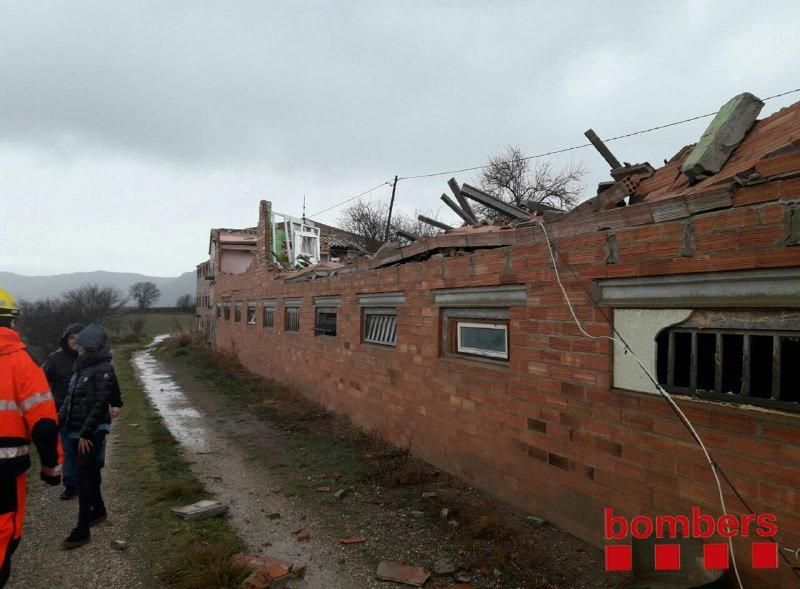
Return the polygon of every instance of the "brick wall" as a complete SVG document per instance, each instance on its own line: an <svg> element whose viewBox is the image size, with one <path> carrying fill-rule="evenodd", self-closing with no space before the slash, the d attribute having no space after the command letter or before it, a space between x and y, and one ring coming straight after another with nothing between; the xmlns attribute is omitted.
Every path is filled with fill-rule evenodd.
<svg viewBox="0 0 800 589"><path fill-rule="evenodd" d="M713 514L720 511L712 476L702 455L665 402L657 396L613 389L611 343L581 338L555 281L543 235L538 227L517 228L513 246L353 273L289 285L262 266L237 276L219 275L215 294L241 301L277 298L275 329L219 321L215 332L218 348L235 351L248 370L292 384L327 407L349 415L356 423L506 501L543 517L593 544L602 545L602 508L609 506L624 514L688 513L694 504ZM610 324L588 299L598 278L800 266L800 247L785 246L787 205L775 199L800 198L800 182L786 182L738 190L731 208L653 224L656 205L642 204L548 225L561 256L575 272L562 268L562 278L582 322L593 335L610 335ZM756 511L777 513L780 542L789 547L800 547L800 415L682 398L680 403L715 456ZM440 309L433 304L432 289L502 284L527 284L528 307L509 309L510 356L507 368L441 356L439 348ZM406 301L397 311L397 349L361 344L358 293L405 291ZM336 338L313 336L313 296L341 295ZM788 587L794 578L786 567L760 574L750 569L749 540L736 553L747 580ZM283 297L303 297L300 334L283 332ZM610 234L616 238L616 263L607 263ZM729 491L725 495L734 514L743 511ZM691 251L686 252L686 221L691 221Z"/></svg>

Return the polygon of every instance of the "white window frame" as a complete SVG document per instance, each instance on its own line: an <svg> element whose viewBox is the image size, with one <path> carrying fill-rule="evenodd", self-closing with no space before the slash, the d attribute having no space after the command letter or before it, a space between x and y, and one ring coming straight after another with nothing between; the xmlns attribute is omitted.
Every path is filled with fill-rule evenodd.
<svg viewBox="0 0 800 589"><path fill-rule="evenodd" d="M456 352L461 353L500 359L504 360L508 360L508 325L501 323L496 323L474 322L462 321L458 318L452 318L456 323L456 329L457 341ZM493 329L503 331L505 335L505 352L499 352L477 348L462 346L461 340L462 336L461 331L461 327L474 328Z"/></svg>

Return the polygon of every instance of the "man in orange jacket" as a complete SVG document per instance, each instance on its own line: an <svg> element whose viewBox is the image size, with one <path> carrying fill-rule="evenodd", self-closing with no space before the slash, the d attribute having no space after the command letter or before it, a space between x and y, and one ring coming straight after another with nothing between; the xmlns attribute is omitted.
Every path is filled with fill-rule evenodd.
<svg viewBox="0 0 800 589"><path fill-rule="evenodd" d="M9 577L11 558L20 541L25 509L26 487L26 472L30 466L29 445L32 440L35 444L42 464L41 479L51 485L60 485L62 452L60 444L55 404L43 371L30 356L14 325L20 313L11 295L0 287L0 588L4 587Z"/></svg>

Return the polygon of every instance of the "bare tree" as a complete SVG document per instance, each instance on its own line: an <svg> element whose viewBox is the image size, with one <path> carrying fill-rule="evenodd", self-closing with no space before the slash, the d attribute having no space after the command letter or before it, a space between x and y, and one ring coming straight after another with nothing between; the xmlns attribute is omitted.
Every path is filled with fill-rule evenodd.
<svg viewBox="0 0 800 589"><path fill-rule="evenodd" d="M482 189L497 198L517 206L525 206L529 203L540 203L564 210L575 205L583 187L582 180L587 172L582 163L570 163L559 170L554 170L550 163L527 159L523 150L518 146L509 145L489 158L489 165L482 171L478 181ZM493 218L497 213L480 206L476 206L483 216Z"/></svg>
<svg viewBox="0 0 800 589"><path fill-rule="evenodd" d="M155 283L148 281L142 281L134 284L129 288L130 296L135 302L139 309L146 309L153 305L158 299L160 297L161 293Z"/></svg>
<svg viewBox="0 0 800 589"><path fill-rule="evenodd" d="M368 251L375 252L384 242L389 209L388 204L384 202L359 199L344 210L339 219L339 225L342 229L361 236L359 245ZM396 232L400 230L422 237L436 234L442 230L421 222L416 218L421 214L438 220L438 213L415 210L413 218L401 210L393 209L390 230L390 239L397 239Z"/></svg>
<svg viewBox="0 0 800 589"><path fill-rule="evenodd" d="M193 297L189 294L185 294L178 297L176 301L176 307L183 310L191 310L195 305Z"/></svg>
<svg viewBox="0 0 800 589"><path fill-rule="evenodd" d="M58 297L50 298L34 301L22 301L20 307L20 331L39 360L43 360L48 353L57 347L64 328L70 323L102 323L108 325L116 322L125 301L120 292L112 287L102 287L95 285L85 285L69 291Z"/></svg>

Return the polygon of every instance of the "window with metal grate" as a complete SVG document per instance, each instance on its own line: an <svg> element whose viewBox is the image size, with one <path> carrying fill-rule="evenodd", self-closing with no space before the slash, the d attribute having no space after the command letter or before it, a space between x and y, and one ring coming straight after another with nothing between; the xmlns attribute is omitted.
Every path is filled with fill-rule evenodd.
<svg viewBox="0 0 800 589"><path fill-rule="evenodd" d="M397 326L397 319L395 309L364 309L363 332L363 342L368 343L390 346L396 346Z"/></svg>
<svg viewBox="0 0 800 589"><path fill-rule="evenodd" d="M300 322L300 308L288 308L288 306L285 310L285 331L295 332L299 332Z"/></svg>
<svg viewBox="0 0 800 589"><path fill-rule="evenodd" d="M313 329L316 335L321 335L336 336L336 322L337 316L335 312L317 310L316 317L316 321Z"/></svg>
<svg viewBox="0 0 800 589"><path fill-rule="evenodd" d="M800 334L796 321L792 324L780 320L777 313L766 319L760 314L730 314L696 312L693 317L681 324L663 330L656 336L656 365L658 382L670 392L726 401L800 411ZM710 328L697 326L706 321Z"/></svg>
<svg viewBox="0 0 800 589"><path fill-rule="evenodd" d="M262 327L270 328L274 327L274 308L270 307L263 307L262 323Z"/></svg>

